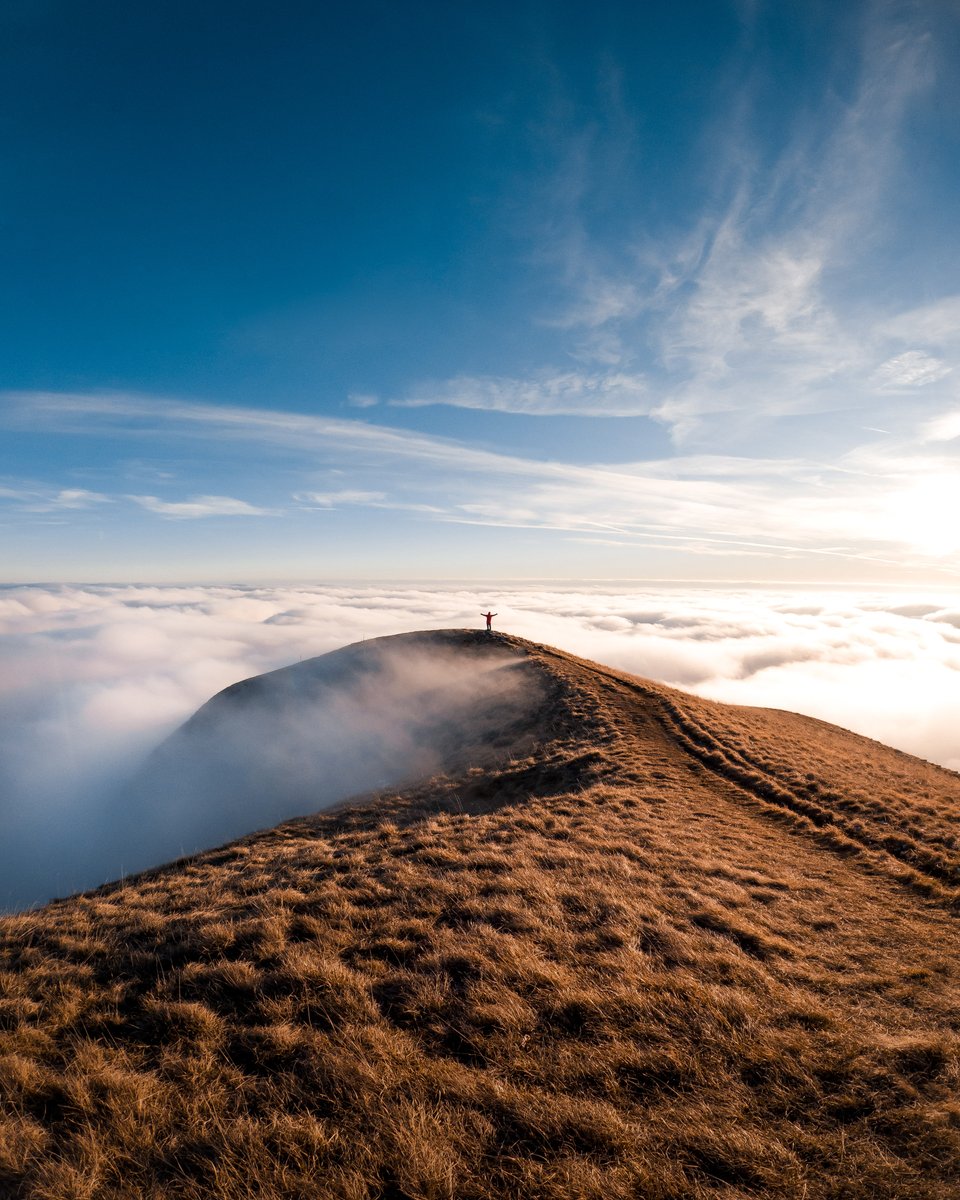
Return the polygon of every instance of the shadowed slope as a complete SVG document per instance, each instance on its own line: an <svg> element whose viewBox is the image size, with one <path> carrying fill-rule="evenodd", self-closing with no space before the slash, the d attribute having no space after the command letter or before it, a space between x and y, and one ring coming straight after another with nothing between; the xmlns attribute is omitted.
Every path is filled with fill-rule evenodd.
<svg viewBox="0 0 960 1200"><path fill-rule="evenodd" d="M234 684L211 699L152 754L137 775L116 794L105 838L99 828L85 856L99 871L86 875L93 883L156 865L293 817L333 806L347 796L426 777L467 760L472 764L492 762L506 747L512 751L541 700L540 679L529 660L506 644L476 633L440 633L363 642Z"/></svg>
<svg viewBox="0 0 960 1200"><path fill-rule="evenodd" d="M521 671L535 680L525 707L497 707L442 753L443 774L332 813L298 819L232 845L0 924L0 1078L7 1114L0 1130L0 1186L16 1198L191 1196L496 1197L953 1197L958 1189L956 846L960 777L815 720L711 703L516 639L497 637L497 652L525 659ZM488 640L455 632L437 636L466 655L489 652Z"/></svg>

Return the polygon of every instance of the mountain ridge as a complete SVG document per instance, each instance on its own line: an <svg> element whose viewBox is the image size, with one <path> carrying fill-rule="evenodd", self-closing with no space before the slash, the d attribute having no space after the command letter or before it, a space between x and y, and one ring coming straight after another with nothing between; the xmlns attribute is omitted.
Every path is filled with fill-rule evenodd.
<svg viewBox="0 0 960 1200"><path fill-rule="evenodd" d="M441 642L470 665L492 654L509 665L489 672L498 686L461 710L429 776L383 788L0 923L0 1182L16 1200L66 1197L342 1197L385 1200L495 1197L769 1197L948 1200L960 1184L960 1106L957 1101L960 1012L956 863L960 776L809 717L711 702L508 635L446 630ZM501 704L498 687L509 679L527 683Z"/></svg>

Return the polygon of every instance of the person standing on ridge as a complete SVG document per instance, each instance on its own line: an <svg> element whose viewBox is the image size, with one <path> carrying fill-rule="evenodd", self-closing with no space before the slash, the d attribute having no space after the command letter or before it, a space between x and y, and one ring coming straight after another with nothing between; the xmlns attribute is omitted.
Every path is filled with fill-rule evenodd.
<svg viewBox="0 0 960 1200"><path fill-rule="evenodd" d="M485 617L486 623L486 633L492 633L492 619L499 614L489 611L481 615Z"/></svg>

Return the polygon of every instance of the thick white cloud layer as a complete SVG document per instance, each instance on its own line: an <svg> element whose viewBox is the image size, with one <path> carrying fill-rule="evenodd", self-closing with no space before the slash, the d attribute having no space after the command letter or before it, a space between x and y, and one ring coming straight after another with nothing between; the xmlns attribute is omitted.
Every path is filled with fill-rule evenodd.
<svg viewBox="0 0 960 1200"><path fill-rule="evenodd" d="M960 606L944 595L701 588L500 586L481 593L468 586L363 586L308 587L21 587L0 589L0 803L5 855L21 864L32 857L69 853L69 843L55 835L99 814L100 798L132 772L147 752L213 694L237 680L366 638L425 628L481 627L480 613L490 604L497 613L496 627L721 700L783 708L820 717L954 769L960 769ZM73 887L70 869L52 864L48 895L59 879Z"/></svg>

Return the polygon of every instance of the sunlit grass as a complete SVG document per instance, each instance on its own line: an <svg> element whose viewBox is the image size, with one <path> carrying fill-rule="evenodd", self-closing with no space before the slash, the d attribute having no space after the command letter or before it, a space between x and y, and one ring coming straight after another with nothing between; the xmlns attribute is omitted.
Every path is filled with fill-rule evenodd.
<svg viewBox="0 0 960 1200"><path fill-rule="evenodd" d="M0 924L0 1192L18 1199L181 1197L597 1197L954 1197L960 1184L956 917L959 777L829 726L785 714L713 704L516 641L544 681L543 701L492 746L461 738L445 775L357 807L295 823Z"/></svg>

